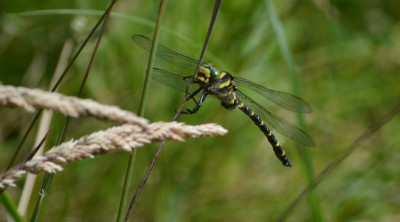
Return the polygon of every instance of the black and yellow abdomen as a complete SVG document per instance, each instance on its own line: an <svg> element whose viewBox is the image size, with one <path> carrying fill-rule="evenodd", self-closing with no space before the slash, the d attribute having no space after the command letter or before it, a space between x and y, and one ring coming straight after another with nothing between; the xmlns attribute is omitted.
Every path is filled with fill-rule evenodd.
<svg viewBox="0 0 400 222"><path fill-rule="evenodd" d="M193 100L196 104L193 109L184 109L179 114L193 114L197 112L207 97L208 96L214 96L220 101L222 106L229 110L235 109L239 109L251 118L265 135L272 146L275 153L284 166L291 166L285 153L280 144L267 126L264 121L271 127L282 135L307 146L316 146L313 140L307 133L283 119L277 116L245 94L240 90L246 88L271 101L277 105L287 110L300 113L311 113L312 109L308 103L299 97L294 95L267 88L251 81L238 77L234 78L230 73L217 69L211 64L202 64L199 68L198 73L194 76L189 76L164 70L158 68L154 68L152 78L159 82L170 86L180 90L184 90L187 94L186 101ZM194 70L198 67L199 61L175 51L163 45L158 44L156 56L168 62L178 66ZM133 41L148 52L152 50L153 41L145 36L137 35L132 37ZM187 86L188 83L199 85L198 89L190 93ZM201 93L199 100L194 97Z"/></svg>
<svg viewBox="0 0 400 222"><path fill-rule="evenodd" d="M291 167L291 165L283 149L280 144L267 126L264 122L264 121L260 119L258 115L257 115L243 103L241 101L237 100L234 102L238 105L235 107L239 109L243 112L252 119L252 120L260 129L265 135L272 146L275 154L277 157L282 163L285 166Z"/></svg>
<svg viewBox="0 0 400 222"><path fill-rule="evenodd" d="M234 79L232 75L227 72L221 71L218 76L218 79L211 84L207 89L209 92L220 100L223 107L229 110L237 108L244 112L248 116L249 116L265 135L272 146L276 156L281 161L283 165L291 167L291 165L285 153L280 144L267 126L262 119L249 108L242 102L237 98L236 93L236 88Z"/></svg>

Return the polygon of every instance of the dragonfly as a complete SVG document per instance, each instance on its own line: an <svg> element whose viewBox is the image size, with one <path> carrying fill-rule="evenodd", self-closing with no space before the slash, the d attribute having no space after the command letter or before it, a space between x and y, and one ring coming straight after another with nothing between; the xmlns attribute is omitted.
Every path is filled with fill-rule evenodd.
<svg viewBox="0 0 400 222"><path fill-rule="evenodd" d="M197 112L207 97L211 96L215 97L220 101L222 106L228 110L238 109L248 116L259 128L263 132L273 149L276 156L284 166L290 167L292 166L284 150L268 126L294 141L311 147L315 145L313 139L303 130L274 114L247 95L241 89L247 89L251 90L262 97L289 111L303 113L311 113L312 109L308 103L298 96L268 88L241 77L235 77L228 72L218 69L211 64L201 64L197 75L193 76L187 76L177 73L157 68L153 68L153 72L152 79L163 84L170 86L179 90L185 90L188 94L186 101L193 100L196 104L194 108L181 111L181 114L193 114ZM155 54L159 58L174 65L195 71L199 62L200 61L175 51L159 43ZM150 52L153 41L148 37L141 35L135 35L131 38L137 45L148 52ZM188 90L187 84L196 84L200 87L191 94ZM199 100L194 98L200 94Z"/></svg>

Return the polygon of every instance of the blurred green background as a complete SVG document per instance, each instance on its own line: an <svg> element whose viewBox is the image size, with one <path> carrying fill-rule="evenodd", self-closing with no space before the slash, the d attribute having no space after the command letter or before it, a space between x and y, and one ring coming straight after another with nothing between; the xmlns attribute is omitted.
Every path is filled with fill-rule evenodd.
<svg viewBox="0 0 400 222"><path fill-rule="evenodd" d="M400 94L400 1L317 0L309 1L291 0L273 1L292 52L303 98L313 106L313 114L305 116L307 129L317 146L311 149L313 170L316 175L347 148L355 139L399 102ZM251 121L239 111L227 111L215 100L209 98L196 115L183 116L178 120L191 124L215 122L228 129L229 133L223 137L190 139L183 143L167 142L134 210L133 217L137 221L274 221L307 185L301 153L292 141L277 134L294 166L286 169L275 157L265 137ZM0 80L3 84L48 89L63 46L68 42L74 53L107 6L109 1L16 1L0 2ZM400 221L400 120L397 116L343 162L316 190L323 221ZM237 75L277 90L292 92L292 83L264 4L260 1L229 0L223 2L206 56L216 66ZM133 43L131 37L134 33L152 37L159 1L119 1L115 6L82 96L107 104L113 104L134 112L138 111L148 54ZM112 221L116 218L128 157L124 151L64 165L64 172L58 173L39 217L39 221ZM170 0L167 4L159 41L169 47L195 58L199 56L213 8L214 1L198 1ZM17 109L0 108L0 169L4 170L34 115ZM145 117L153 121L170 121L184 94L153 82L148 97ZM58 90L67 95L76 96L96 40L92 38ZM78 138L84 135L114 125L90 118L72 119L67 138ZM132 195L149 164L157 146L156 144L138 150L132 187ZM305 198L291 213L288 221L308 221L312 219L309 202ZM54 144L62 124L63 116L55 113L47 148ZM296 124L296 115L269 104L264 104L272 111ZM21 162L35 143L32 133L17 161ZM17 188L7 190L17 203L23 182L20 178ZM157 61L163 69L180 71L174 67ZM5 220L5 210L0 206L0 221ZM38 185L31 202L36 202ZM185 107L192 108L193 104L189 103ZM28 214L32 213L33 203Z"/></svg>

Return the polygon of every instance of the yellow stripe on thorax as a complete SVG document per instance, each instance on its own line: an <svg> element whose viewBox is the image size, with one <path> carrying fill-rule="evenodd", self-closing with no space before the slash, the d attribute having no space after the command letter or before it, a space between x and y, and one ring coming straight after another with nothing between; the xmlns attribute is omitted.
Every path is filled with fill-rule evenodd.
<svg viewBox="0 0 400 222"><path fill-rule="evenodd" d="M232 83L230 82L232 81L229 80L225 81L226 82L220 84L218 87L221 89L230 85Z"/></svg>
<svg viewBox="0 0 400 222"><path fill-rule="evenodd" d="M207 80L208 79L210 78L210 70L201 66L200 65L199 72L200 73L201 73L205 75Z"/></svg>
<svg viewBox="0 0 400 222"><path fill-rule="evenodd" d="M220 74L219 78L221 79L228 73L224 72L220 72Z"/></svg>
<svg viewBox="0 0 400 222"><path fill-rule="evenodd" d="M235 100L235 97L231 99L231 100L227 103L231 105L234 104Z"/></svg>
<svg viewBox="0 0 400 222"><path fill-rule="evenodd" d="M229 92L224 94L220 94L219 96L226 97L231 95L233 91L229 91Z"/></svg>

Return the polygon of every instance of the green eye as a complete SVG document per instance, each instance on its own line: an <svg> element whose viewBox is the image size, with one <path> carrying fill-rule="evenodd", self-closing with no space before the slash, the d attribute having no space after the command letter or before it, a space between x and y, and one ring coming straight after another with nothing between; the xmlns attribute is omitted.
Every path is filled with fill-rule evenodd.
<svg viewBox="0 0 400 222"><path fill-rule="evenodd" d="M218 73L216 68L212 67L209 67L211 76L212 78L216 78Z"/></svg>
<svg viewBox="0 0 400 222"><path fill-rule="evenodd" d="M182 114L192 114L196 113L204 101L207 95L211 95L220 100L222 106L228 110L239 109L245 114L254 122L267 138L274 151L277 158L281 161L284 166L290 167L291 165L283 149L267 125L269 125L283 135L288 137L293 140L308 146L314 146L315 144L311 137L305 132L299 128L290 124L285 120L273 114L267 109L242 92L242 87L253 91L263 97L270 100L279 106L290 111L305 113L310 113L312 110L308 103L294 95L270 89L258 84L242 78L238 77L234 79L232 75L227 72L218 70L211 64L201 64L200 68L197 74L197 81L180 74L156 68L153 69L153 79L162 83L178 89L185 90L188 94L186 82L197 83L199 88L188 96L187 101L192 100L197 104L192 110L188 109L180 112ZM199 61L174 51L165 46L159 44L156 56L170 63L186 68L194 70L198 65ZM153 41L145 36L137 35L132 37L134 42L147 51L150 51ZM200 100L196 101L194 96L202 91ZM181 85L178 80L183 80L187 81Z"/></svg>

